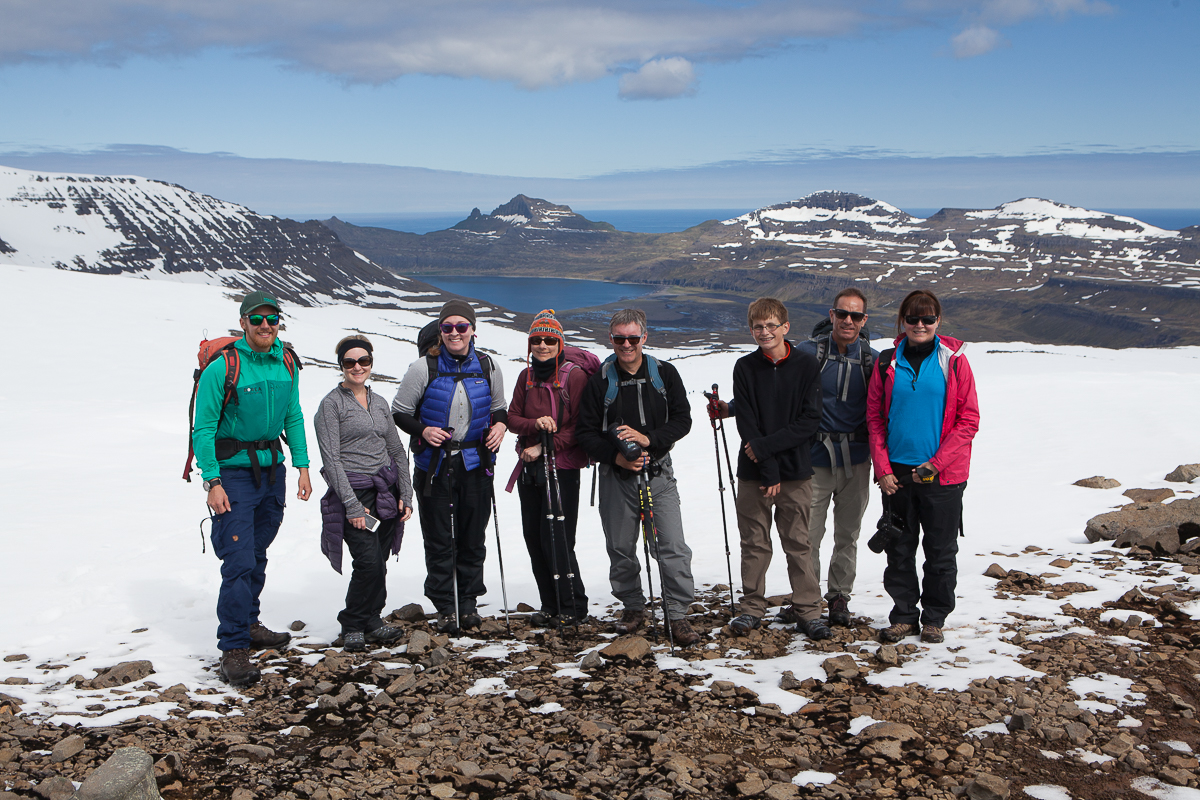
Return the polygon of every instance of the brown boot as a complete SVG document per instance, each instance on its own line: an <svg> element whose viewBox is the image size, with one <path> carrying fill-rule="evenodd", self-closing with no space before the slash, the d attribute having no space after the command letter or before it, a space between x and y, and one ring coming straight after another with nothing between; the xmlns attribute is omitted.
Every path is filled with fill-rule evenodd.
<svg viewBox="0 0 1200 800"><path fill-rule="evenodd" d="M625 608L620 619L615 625L615 632L619 635L624 635L636 632L643 625L645 616L644 609L637 609Z"/></svg>
<svg viewBox="0 0 1200 800"><path fill-rule="evenodd" d="M671 636L676 646L684 647L688 647L695 644L700 641L701 637L699 633L693 628L687 619L682 618L669 621L670 626Z"/></svg>
<svg viewBox="0 0 1200 800"><path fill-rule="evenodd" d="M257 649L277 648L287 645L291 639L290 634L285 632L275 632L268 629L259 621L250 626L249 630L252 648Z"/></svg>
<svg viewBox="0 0 1200 800"><path fill-rule="evenodd" d="M226 651L222 655L219 664L218 673L221 678L231 685L238 688L246 687L258 682L261 677L259 669L249 662L249 651L245 647Z"/></svg>

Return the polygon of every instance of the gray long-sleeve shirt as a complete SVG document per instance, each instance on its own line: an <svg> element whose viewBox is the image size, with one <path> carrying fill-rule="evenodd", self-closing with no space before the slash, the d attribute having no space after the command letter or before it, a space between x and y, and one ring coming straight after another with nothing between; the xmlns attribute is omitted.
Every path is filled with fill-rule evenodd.
<svg viewBox="0 0 1200 800"><path fill-rule="evenodd" d="M352 392L339 384L322 401L314 419L317 440L324 468L324 475L345 506L347 517L362 517L365 511L346 478L346 472L374 475L394 458L399 469L400 499L406 506L412 507L412 489L408 456L394 425L387 401L368 387L368 408L364 408L354 397Z"/></svg>
<svg viewBox="0 0 1200 800"><path fill-rule="evenodd" d="M413 416L429 384L429 369L426 358L422 357L411 364L403 378L391 405L391 411ZM451 405L448 425L455 429L452 437L453 441L463 441L469 429L471 416L470 402L462 382L457 382ZM489 376L491 395L491 412L507 410L507 400L505 395L503 375L494 359ZM479 359L490 358L486 354L478 353Z"/></svg>

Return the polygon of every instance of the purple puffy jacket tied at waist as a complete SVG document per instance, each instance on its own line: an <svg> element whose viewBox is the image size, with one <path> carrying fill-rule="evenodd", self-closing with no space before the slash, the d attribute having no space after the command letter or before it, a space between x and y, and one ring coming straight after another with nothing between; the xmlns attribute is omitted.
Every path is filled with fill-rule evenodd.
<svg viewBox="0 0 1200 800"><path fill-rule="evenodd" d="M347 472L346 476L353 490L375 488L377 495L372 515L382 520L394 519L400 515L400 502L397 496L399 470L394 460L374 475ZM344 503L331 486L321 500L322 528L321 549L336 572L342 574L343 537L346 520ZM396 526L390 554L395 555L400 552L405 523L400 522Z"/></svg>

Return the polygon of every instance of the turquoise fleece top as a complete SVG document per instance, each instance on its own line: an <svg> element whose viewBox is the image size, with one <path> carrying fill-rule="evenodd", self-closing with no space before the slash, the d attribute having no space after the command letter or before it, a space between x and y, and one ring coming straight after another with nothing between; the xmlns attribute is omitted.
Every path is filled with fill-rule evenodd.
<svg viewBox="0 0 1200 800"><path fill-rule="evenodd" d="M932 459L940 447L942 426L946 402L946 380L937 358L940 339L935 338L935 344L929 355L921 362L918 370L914 371L905 354L907 339L902 340L897 346L894 354L895 376L888 418L887 439L888 454L893 464L920 465Z"/></svg>
<svg viewBox="0 0 1200 800"><path fill-rule="evenodd" d="M224 356L213 360L201 375L196 396L193 439L196 462L204 480L220 477L220 468L250 468L250 452L240 451L231 458L218 463L215 453L215 440L232 439L242 441L270 441L286 432L288 447L296 468L307 468L309 464L303 415L299 400L299 369L294 380L283 360L283 347L277 339L267 353L258 353L249 346L244 337L235 343L240 359L240 373L237 388L238 403L226 406L223 418L221 412L226 372ZM270 467L271 451L260 450L255 452L261 467Z"/></svg>

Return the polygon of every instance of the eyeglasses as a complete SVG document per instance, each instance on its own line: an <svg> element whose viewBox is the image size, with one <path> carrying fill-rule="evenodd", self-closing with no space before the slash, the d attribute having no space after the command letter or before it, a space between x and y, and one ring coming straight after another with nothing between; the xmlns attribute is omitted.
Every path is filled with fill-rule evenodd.
<svg viewBox="0 0 1200 800"><path fill-rule="evenodd" d="M270 326L278 326L280 319L280 315L276 314L268 315L254 314L250 314L245 317L251 326L260 326L264 321Z"/></svg>
<svg viewBox="0 0 1200 800"><path fill-rule="evenodd" d="M544 337L534 336L529 338L529 343L531 346L548 345L554 345L559 343L558 338L547 336Z"/></svg>
<svg viewBox="0 0 1200 800"><path fill-rule="evenodd" d="M773 332L778 329L782 325L773 323L768 323L751 326L751 331L756 334L760 334L766 332Z"/></svg>
<svg viewBox="0 0 1200 800"><path fill-rule="evenodd" d="M440 323L440 329L442 333L448 334L452 332L456 332L460 334L465 334L471 326L470 323L465 322L456 324L444 323Z"/></svg>
<svg viewBox="0 0 1200 800"><path fill-rule="evenodd" d="M642 335L632 336L622 336L610 334L610 338L613 343L618 346L629 345L635 345L641 341L643 337Z"/></svg>
<svg viewBox="0 0 1200 800"><path fill-rule="evenodd" d="M344 370L352 369L355 364L364 367L371 367L373 363L373 358L370 354L357 359L349 358L343 358L341 363Z"/></svg>
<svg viewBox="0 0 1200 800"><path fill-rule="evenodd" d="M938 315L908 315L904 317L904 321L907 325L914 326L920 323L926 326L933 326L938 320Z"/></svg>
<svg viewBox="0 0 1200 800"><path fill-rule="evenodd" d="M844 320L849 318L855 323L861 322L867 315L863 312L856 312L837 308L831 309L831 311L838 320Z"/></svg>

